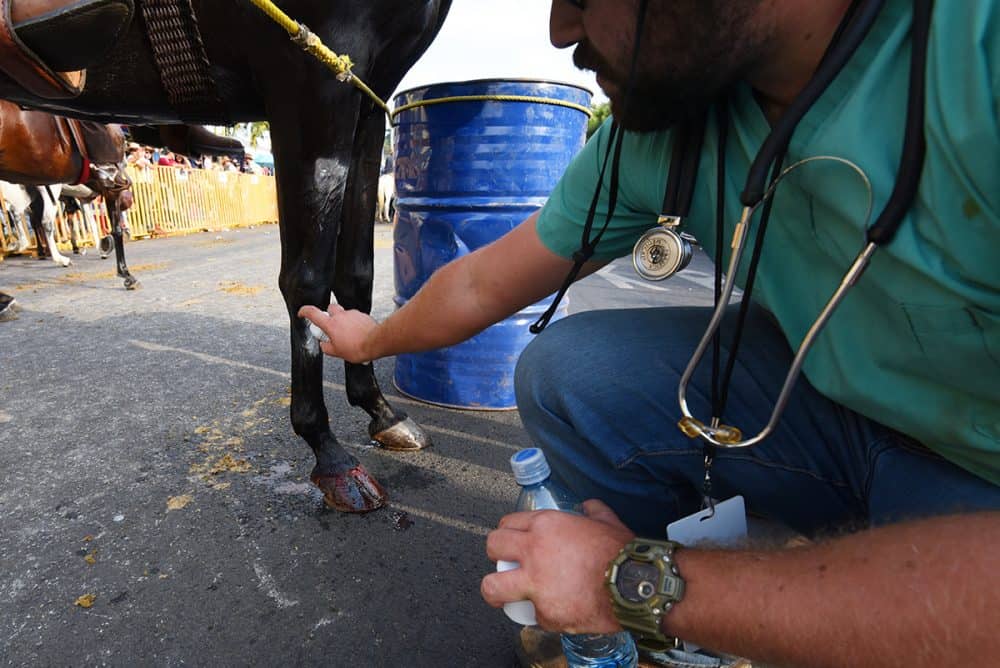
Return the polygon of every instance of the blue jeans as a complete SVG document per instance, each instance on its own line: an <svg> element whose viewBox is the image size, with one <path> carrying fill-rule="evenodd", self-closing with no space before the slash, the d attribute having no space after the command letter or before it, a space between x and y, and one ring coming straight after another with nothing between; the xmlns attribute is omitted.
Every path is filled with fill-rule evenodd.
<svg viewBox="0 0 1000 668"><path fill-rule="evenodd" d="M680 416L676 396L679 379L710 318L709 309L674 307L583 312L553 323L522 352L516 375L517 402L523 422L534 442L545 450L556 478L582 499L598 498L608 503L635 532L652 537L663 537L666 524L699 509L704 471L701 443L682 435L675 424ZM823 397L802 375L774 434L752 448L717 452L712 472L714 498L722 499L742 493L750 513L776 520L805 535L954 512L1000 508L1000 488L954 465L913 440ZM767 422L793 355L779 328L762 308L751 308L729 394L725 421L755 435ZM695 417L709 418L710 361L707 355L688 388L688 403Z"/></svg>

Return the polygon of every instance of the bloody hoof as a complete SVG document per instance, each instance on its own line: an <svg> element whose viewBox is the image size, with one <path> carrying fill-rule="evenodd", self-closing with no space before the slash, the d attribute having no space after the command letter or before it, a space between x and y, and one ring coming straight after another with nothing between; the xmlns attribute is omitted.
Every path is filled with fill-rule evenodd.
<svg viewBox="0 0 1000 668"><path fill-rule="evenodd" d="M431 446L430 436L415 422L408 417L396 424L380 432L371 435L372 439L385 449L397 451L411 451L420 450Z"/></svg>
<svg viewBox="0 0 1000 668"><path fill-rule="evenodd" d="M383 507L387 501L387 495L377 481L360 464L339 474L331 475L320 475L313 472L310 480L323 492L326 505L341 512L364 513Z"/></svg>

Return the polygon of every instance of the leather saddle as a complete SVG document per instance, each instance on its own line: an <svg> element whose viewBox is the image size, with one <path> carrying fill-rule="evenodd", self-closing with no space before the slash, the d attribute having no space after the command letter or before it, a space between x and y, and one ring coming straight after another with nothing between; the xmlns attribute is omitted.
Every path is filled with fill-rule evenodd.
<svg viewBox="0 0 1000 668"><path fill-rule="evenodd" d="M134 0L0 0L0 71L31 94L44 99L63 99L75 97L82 92L85 81L85 67L99 60L117 45L119 39L131 23L134 13Z"/></svg>

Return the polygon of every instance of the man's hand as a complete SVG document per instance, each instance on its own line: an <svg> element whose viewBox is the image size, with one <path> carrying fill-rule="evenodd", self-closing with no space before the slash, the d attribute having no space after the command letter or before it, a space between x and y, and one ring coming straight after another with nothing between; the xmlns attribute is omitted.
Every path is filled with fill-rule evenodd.
<svg viewBox="0 0 1000 668"><path fill-rule="evenodd" d="M513 513L502 518L497 529L487 536L487 555L492 560L519 561L520 569L487 575L481 582L482 597L494 608L508 602L528 599L534 602L538 624L546 630L573 633L610 633L622 630L612 611L609 594L604 583L605 572L610 562L634 536L608 506L596 499L584 503L585 517L552 510Z"/></svg>
<svg viewBox="0 0 1000 668"><path fill-rule="evenodd" d="M327 313L313 306L304 306L298 311L298 316L306 319L321 329L330 340L321 343L320 348L325 354L343 359L348 362L357 363L369 362L372 358L367 349L368 337L379 325L369 315L357 310L346 310L338 304L331 304Z"/></svg>

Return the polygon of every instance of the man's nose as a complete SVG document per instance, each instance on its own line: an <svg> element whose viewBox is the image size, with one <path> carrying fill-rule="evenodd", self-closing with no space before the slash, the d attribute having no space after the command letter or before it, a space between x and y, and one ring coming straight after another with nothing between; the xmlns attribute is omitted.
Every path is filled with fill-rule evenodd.
<svg viewBox="0 0 1000 668"><path fill-rule="evenodd" d="M561 49L579 43L585 36L581 9L573 3L563 0L552 0L550 12L550 41L554 47Z"/></svg>

